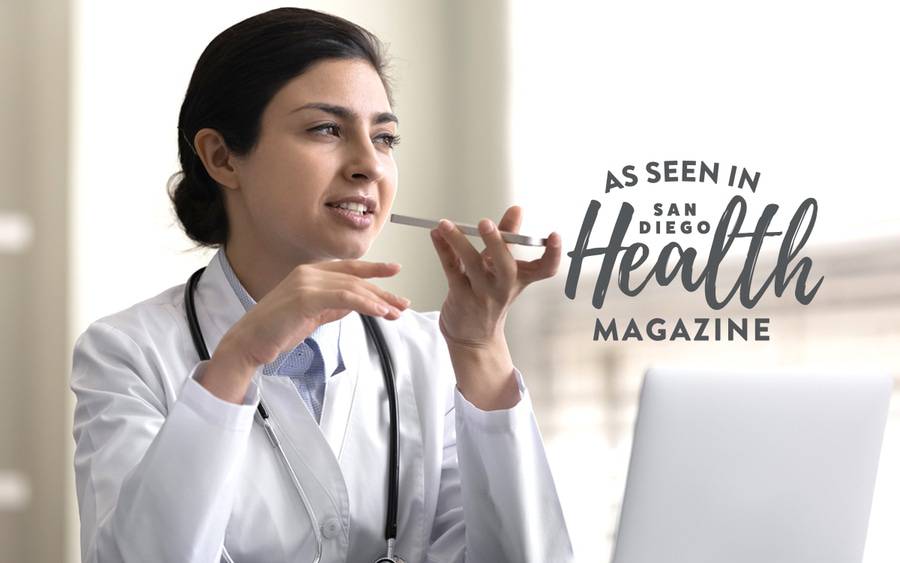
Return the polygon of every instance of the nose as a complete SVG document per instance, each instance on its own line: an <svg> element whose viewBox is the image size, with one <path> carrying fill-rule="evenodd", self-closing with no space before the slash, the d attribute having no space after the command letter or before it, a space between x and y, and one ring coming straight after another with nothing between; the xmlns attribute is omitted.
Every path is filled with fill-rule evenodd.
<svg viewBox="0 0 900 563"><path fill-rule="evenodd" d="M347 145L348 156L344 169L345 177L351 182L379 182L384 175L385 168L375 147L369 137L362 136Z"/></svg>

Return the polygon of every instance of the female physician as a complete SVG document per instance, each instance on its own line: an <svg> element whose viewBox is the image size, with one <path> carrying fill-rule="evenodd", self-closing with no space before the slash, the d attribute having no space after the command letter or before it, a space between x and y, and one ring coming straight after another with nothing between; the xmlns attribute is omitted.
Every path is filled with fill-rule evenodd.
<svg viewBox="0 0 900 563"><path fill-rule="evenodd" d="M554 275L560 259L560 239L554 232L542 257L530 262L514 260L496 229L517 231L522 211L510 207L497 227L485 219L479 224L486 249L480 254L449 221L431 234L450 289L439 314L409 310L409 302L378 287L371 279L396 275L400 265L360 261L388 218L398 181L392 150L398 136L381 46L373 35L348 21L309 10L284 8L254 16L225 30L208 45L195 67L179 116L179 149L183 174L170 193L179 220L192 240L219 250L206 267L186 283L93 323L75 343L71 386L77 398L74 420L75 466L84 562L461 562L550 562L571 560L570 542L527 392L505 344L504 324L510 304L528 283Z"/></svg>

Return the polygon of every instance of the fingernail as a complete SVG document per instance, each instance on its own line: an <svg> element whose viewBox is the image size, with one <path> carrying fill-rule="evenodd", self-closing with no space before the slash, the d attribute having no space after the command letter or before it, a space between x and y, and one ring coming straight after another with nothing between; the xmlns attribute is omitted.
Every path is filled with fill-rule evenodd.
<svg viewBox="0 0 900 563"><path fill-rule="evenodd" d="M452 223L449 220L445 219L441 219L439 222L439 228L443 231L447 233L451 232L454 228Z"/></svg>
<svg viewBox="0 0 900 563"><path fill-rule="evenodd" d="M375 306L377 307L376 308L380 315L381 314L387 314L389 310L386 306L379 304Z"/></svg>
<svg viewBox="0 0 900 563"><path fill-rule="evenodd" d="M432 229L430 232L432 239L437 240L439 240L440 236L438 230L436 229Z"/></svg>
<svg viewBox="0 0 900 563"><path fill-rule="evenodd" d="M557 233L553 232L548 238L548 245L553 247L557 247L561 245L561 239L559 235Z"/></svg>
<svg viewBox="0 0 900 563"><path fill-rule="evenodd" d="M479 230L484 236L493 232L495 228L493 222L488 219L484 219L479 224Z"/></svg>
<svg viewBox="0 0 900 563"><path fill-rule="evenodd" d="M401 300L404 304L404 307L409 307L410 303L411 305L411 300L407 298L401 298Z"/></svg>
<svg viewBox="0 0 900 563"><path fill-rule="evenodd" d="M386 262L385 265L389 267L395 267L400 268L401 266L401 264L394 262Z"/></svg>

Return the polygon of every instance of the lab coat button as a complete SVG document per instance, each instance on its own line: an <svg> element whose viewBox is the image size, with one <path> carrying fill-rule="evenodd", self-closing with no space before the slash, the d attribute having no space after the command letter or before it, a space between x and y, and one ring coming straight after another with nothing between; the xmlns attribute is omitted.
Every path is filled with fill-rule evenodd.
<svg viewBox="0 0 900 563"><path fill-rule="evenodd" d="M339 522L337 518L330 518L323 523L321 527L321 531L323 536L330 539L336 537L340 533L341 527Z"/></svg>

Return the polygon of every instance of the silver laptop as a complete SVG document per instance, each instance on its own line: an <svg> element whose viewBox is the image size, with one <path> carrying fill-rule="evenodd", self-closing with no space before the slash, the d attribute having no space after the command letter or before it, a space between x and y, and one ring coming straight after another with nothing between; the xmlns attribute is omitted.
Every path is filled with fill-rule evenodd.
<svg viewBox="0 0 900 563"><path fill-rule="evenodd" d="M716 374L683 371L649 370L642 387L625 492L612 562L616 563L857 563L862 559L877 467L893 380L885 375Z"/></svg>

